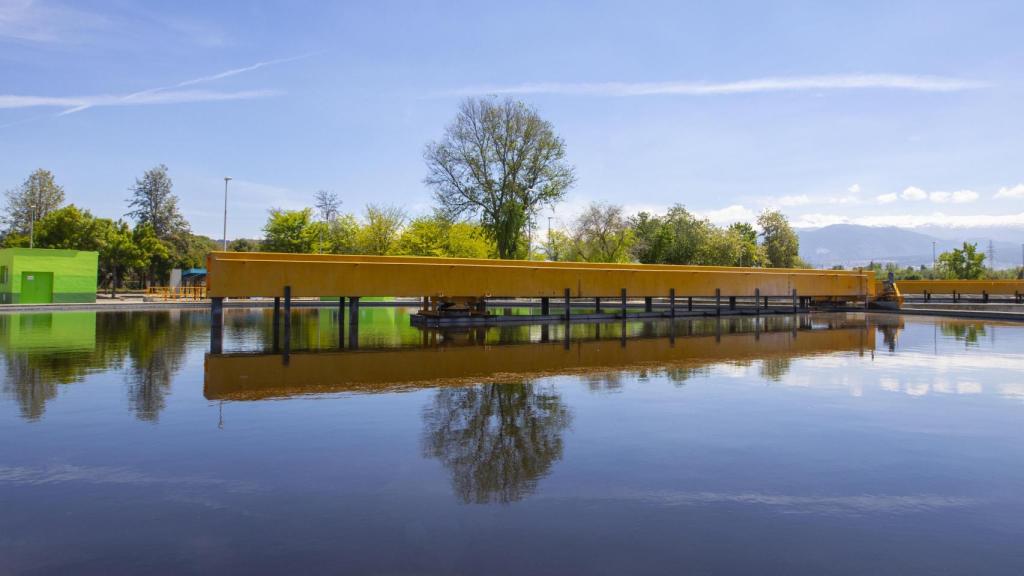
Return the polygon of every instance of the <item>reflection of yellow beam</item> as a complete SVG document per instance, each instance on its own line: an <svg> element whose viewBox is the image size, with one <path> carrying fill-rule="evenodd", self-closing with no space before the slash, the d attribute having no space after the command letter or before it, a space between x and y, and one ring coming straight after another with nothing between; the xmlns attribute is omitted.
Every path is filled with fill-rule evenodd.
<svg viewBox="0 0 1024 576"><path fill-rule="evenodd" d="M573 297L616 297L624 287L631 296L667 296L672 288L678 296L712 296L718 288L723 296L752 296L758 289L763 296L786 297L795 289L800 296L860 299L873 293L874 284L867 274L856 272L680 266L611 265L552 262L490 261L436 258L390 258L386 257L290 254L249 254L213 252L208 258L208 294L212 297L282 296L284 286L291 286L293 296L320 296L477 297L481 296L560 297L568 287Z"/></svg>
<svg viewBox="0 0 1024 576"><path fill-rule="evenodd" d="M627 339L624 348L619 340L588 340L573 342L567 350L561 342L485 346L466 346L381 350L292 353L286 366L281 355L210 355L206 358L204 396L210 400L250 400L316 393L393 391L441 385L475 384L485 381L500 381L554 374L612 371L633 367L700 367L718 363L797 357L828 353L873 350L875 345L875 330L869 325L830 329L729 334L677 337L674 343L667 337Z"/></svg>
<svg viewBox="0 0 1024 576"><path fill-rule="evenodd" d="M1024 280L901 280L896 283L902 294L922 294L926 291L930 294L968 294L1011 295L1024 294Z"/></svg>

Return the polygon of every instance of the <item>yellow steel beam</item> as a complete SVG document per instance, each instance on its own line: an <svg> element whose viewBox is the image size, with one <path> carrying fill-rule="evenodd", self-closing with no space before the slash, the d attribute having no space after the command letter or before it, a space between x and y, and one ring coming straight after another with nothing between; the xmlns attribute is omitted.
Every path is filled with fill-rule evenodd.
<svg viewBox="0 0 1024 576"><path fill-rule="evenodd" d="M358 258L326 255L284 254L245 256L234 253L213 252L208 258L208 293L210 297L281 297L285 286L291 286L293 297L320 296L469 297L492 296L521 297L561 297L568 288L573 297L616 297L624 288L630 296L667 296L673 288L677 296L713 296L720 289L722 296L750 297L758 290L762 296L789 296L795 288L800 296L859 299L871 296L875 282L866 274L841 271L794 271L786 269L762 269L682 266L606 265L448 259L403 259L363 256Z"/></svg>
<svg viewBox="0 0 1024 576"><path fill-rule="evenodd" d="M240 260L271 260L294 259L306 261L341 262L368 262L460 264L496 265L533 268L585 268L608 269L727 271L772 270L742 267L683 265L624 263L602 263L558 261L510 260L435 257L409 256L389 256L277 253L249 252L216 252L218 258ZM827 270L829 274L860 276L866 273L858 270ZM791 273L821 274L824 270L800 268L781 269Z"/></svg>
<svg viewBox="0 0 1024 576"><path fill-rule="evenodd" d="M632 368L698 368L717 363L791 358L840 352L866 352L874 349L876 332L871 325L864 324L831 329L728 334L678 337L674 343L667 338L630 338L624 348L618 340L575 341L568 350L559 342L487 346L478 345L406 349L296 353L290 355L288 365L283 365L280 355L206 356L204 394L208 400L250 400L316 393L399 391L424 387L478 384L482 382L504 382L553 374L609 372Z"/></svg>
<svg viewBox="0 0 1024 576"><path fill-rule="evenodd" d="M966 294L1013 295L1024 294L1024 280L904 280L895 282L902 294L924 294L927 290L928 294Z"/></svg>

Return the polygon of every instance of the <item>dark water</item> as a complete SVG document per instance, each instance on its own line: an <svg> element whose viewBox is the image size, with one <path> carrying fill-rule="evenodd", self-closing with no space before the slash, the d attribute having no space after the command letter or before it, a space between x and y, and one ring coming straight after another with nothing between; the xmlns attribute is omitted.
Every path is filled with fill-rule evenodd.
<svg viewBox="0 0 1024 576"><path fill-rule="evenodd" d="M363 309L357 349L340 349L337 317L329 310L297 312L290 356L274 355L268 312L228 310L223 355L208 357L208 317L190 312L0 314L3 384L0 396L0 574L68 573L701 574L1022 574L1024 562L1024 325L847 315L589 325L513 327L441 333L410 328L406 310Z"/></svg>

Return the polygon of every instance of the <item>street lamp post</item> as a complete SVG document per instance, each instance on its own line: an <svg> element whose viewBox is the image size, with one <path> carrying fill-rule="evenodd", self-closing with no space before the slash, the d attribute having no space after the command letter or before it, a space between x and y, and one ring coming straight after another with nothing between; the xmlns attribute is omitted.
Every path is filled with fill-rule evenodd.
<svg viewBox="0 0 1024 576"><path fill-rule="evenodd" d="M228 249L226 233L227 215L228 184L228 182L233 178L229 177L224 177L224 204L223 227L223 250L227 251Z"/></svg>
<svg viewBox="0 0 1024 576"><path fill-rule="evenodd" d="M32 204L28 207L30 207L30 249L34 247L34 227L35 211L36 205Z"/></svg>

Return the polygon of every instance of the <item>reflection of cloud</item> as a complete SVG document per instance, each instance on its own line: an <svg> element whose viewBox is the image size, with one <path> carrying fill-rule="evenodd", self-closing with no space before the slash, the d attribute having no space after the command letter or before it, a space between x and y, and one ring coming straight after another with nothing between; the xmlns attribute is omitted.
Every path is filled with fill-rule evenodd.
<svg viewBox="0 0 1024 576"><path fill-rule="evenodd" d="M929 390L929 384L926 382L916 382L912 383L908 383L906 387L906 394L913 396L923 396L927 394Z"/></svg>
<svg viewBox="0 0 1024 576"><path fill-rule="evenodd" d="M80 466L69 464L31 467L25 466L0 466L0 484L4 483L23 486L40 486L67 483L112 484L139 485L152 484L162 484L200 486L219 486L233 492L250 492L256 489L254 484L199 476L157 476L122 467Z"/></svg>
<svg viewBox="0 0 1024 576"><path fill-rule="evenodd" d="M1007 355L934 356L925 354L906 353L895 355L877 355L871 363L864 364L859 358L843 355L834 355L814 358L812 366L825 372L828 376L797 373L782 380L781 384L791 387L848 388L854 396L862 395L864 386L876 382L879 389L891 392L901 392L911 396L923 396L931 392L945 394L970 395L983 394L986 387L980 382L959 375L970 371L1004 370L1008 372L1024 372L1024 358ZM999 395L1024 397L1024 384L1003 384L998 390ZM852 374L863 374L860 378L849 376Z"/></svg>
<svg viewBox="0 0 1024 576"><path fill-rule="evenodd" d="M796 514L853 515L885 513L892 514L906 514L928 512L941 509L977 505L977 499L931 494L886 495L878 494L834 495L795 495L754 492L697 492L662 490L653 490L607 495L611 499L637 500L664 506L693 506L723 504L771 507L785 513ZM600 494L594 498L603 498Z"/></svg>
<svg viewBox="0 0 1024 576"><path fill-rule="evenodd" d="M894 378L884 377L879 379L879 387L885 390L896 392L900 391L900 384L898 380Z"/></svg>
<svg viewBox="0 0 1024 576"><path fill-rule="evenodd" d="M982 383L966 381L957 382L957 394L980 394L983 390Z"/></svg>
<svg viewBox="0 0 1024 576"><path fill-rule="evenodd" d="M1021 399L1024 399L1024 383L1010 383L1008 384L1003 384L999 386L999 391L1002 396L1013 397Z"/></svg>

